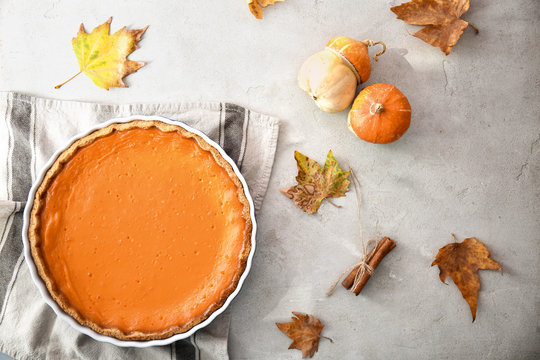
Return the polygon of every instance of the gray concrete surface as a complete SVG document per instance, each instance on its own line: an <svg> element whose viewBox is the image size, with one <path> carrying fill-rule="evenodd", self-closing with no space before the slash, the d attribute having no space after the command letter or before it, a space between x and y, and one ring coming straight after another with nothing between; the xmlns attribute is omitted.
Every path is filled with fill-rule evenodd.
<svg viewBox="0 0 540 360"><path fill-rule="evenodd" d="M334 344L322 339L316 359L531 359L540 357L540 277L538 261L540 253L540 118L540 2L536 0L497 1L471 0L471 10L462 17L480 29L478 36L468 28L449 57L411 35L417 28L397 20L389 8L401 1L315 0L290 0L265 9L263 22L253 19L243 0L227 1L56 1L0 0L0 90L13 90L46 97L105 102L216 100L233 102L282 118L280 139L271 181L259 221L259 244L252 272L240 296L234 301L229 353L233 359L300 359L300 352L287 349L289 341L273 323L287 320L293 310L317 315L325 324L323 334L334 339ZM346 112L332 115L320 112L308 96L296 86L296 75L301 63L336 34L385 41L389 49L374 66L370 82L392 82L407 95L413 108L412 125L406 135L396 143L379 147L356 139L346 128ZM391 236L399 244L378 269L360 297L355 297L339 288L330 299L323 295L335 276L358 259L359 247L354 201L351 196L336 200L343 208L323 204L318 214L309 217L293 206L277 189L293 184L296 169L292 151L299 150L321 162L330 148L341 162L355 169L362 184L365 237ZM139 49L130 58L149 62L147 66L126 79L130 89L100 90L82 75L58 91L52 87L79 70L69 42L83 20L89 30L113 15L112 28L150 26ZM473 324L468 306L450 280L447 287L438 280L438 269L429 267L438 249L450 241L451 231L460 239L473 236L486 243L495 259L501 263L505 272L482 271L477 320Z"/></svg>

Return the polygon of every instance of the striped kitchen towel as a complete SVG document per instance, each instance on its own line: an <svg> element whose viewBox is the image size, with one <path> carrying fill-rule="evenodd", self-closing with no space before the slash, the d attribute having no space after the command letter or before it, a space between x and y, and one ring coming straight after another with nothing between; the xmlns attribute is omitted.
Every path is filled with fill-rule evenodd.
<svg viewBox="0 0 540 360"><path fill-rule="evenodd" d="M113 345L98 342L78 332L56 316L41 298L30 277L29 271L23 260L21 235L22 223L22 212L28 192L37 174L54 151L65 144L68 139L95 124L112 118L133 115L158 115L183 122L204 132L221 146L237 164L248 184L256 209L260 208L268 183L274 159L278 134L278 119L256 113L236 105L225 103L202 103L138 104L112 105L45 99L9 92L0 92L0 351L19 359L228 359L227 346L230 312L226 311L211 324L188 339L166 346L141 349L117 347Z"/></svg>

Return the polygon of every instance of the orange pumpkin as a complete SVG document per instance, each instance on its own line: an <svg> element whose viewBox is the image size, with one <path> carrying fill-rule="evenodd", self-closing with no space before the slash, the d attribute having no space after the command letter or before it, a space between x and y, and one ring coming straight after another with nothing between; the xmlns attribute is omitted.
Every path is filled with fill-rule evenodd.
<svg viewBox="0 0 540 360"><path fill-rule="evenodd" d="M375 60L378 61L378 56L384 53L386 49L385 43L379 41L375 42L369 40L360 41L344 36L333 37L327 44L326 48L335 53L351 65L354 70L359 84L366 82L369 78L371 73L371 64L368 52L368 46L372 46L380 43L383 47L383 50L375 55Z"/></svg>
<svg viewBox="0 0 540 360"><path fill-rule="evenodd" d="M348 126L351 131L360 138L369 142L381 144L393 142L400 138L409 128L411 115L411 108L408 100L403 93L394 86L389 84L378 83L369 86L363 89L356 98L348 115Z"/></svg>

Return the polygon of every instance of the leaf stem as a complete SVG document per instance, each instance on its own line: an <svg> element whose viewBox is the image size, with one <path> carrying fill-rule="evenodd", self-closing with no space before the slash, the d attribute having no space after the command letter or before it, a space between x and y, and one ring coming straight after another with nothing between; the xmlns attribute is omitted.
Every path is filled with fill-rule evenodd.
<svg viewBox="0 0 540 360"><path fill-rule="evenodd" d="M324 338L328 340L332 343L333 343L333 340L330 338L325 336L319 335L320 338Z"/></svg>
<svg viewBox="0 0 540 360"><path fill-rule="evenodd" d="M455 234L453 233L451 233L452 239L453 237L454 242L458 242L457 241L455 237Z"/></svg>
<svg viewBox="0 0 540 360"><path fill-rule="evenodd" d="M333 203L335 202L333 202L328 198L325 199L331 204L337 208L341 208L343 206Z"/></svg>
<svg viewBox="0 0 540 360"><path fill-rule="evenodd" d="M470 23L468 23L468 26L472 27L475 31L477 35L479 32L479 31L475 26Z"/></svg>
<svg viewBox="0 0 540 360"><path fill-rule="evenodd" d="M74 78L80 74L81 74L82 70L80 71L76 74L71 77L67 80L60 84L55 86L54 88L57 89L59 88Z"/></svg>

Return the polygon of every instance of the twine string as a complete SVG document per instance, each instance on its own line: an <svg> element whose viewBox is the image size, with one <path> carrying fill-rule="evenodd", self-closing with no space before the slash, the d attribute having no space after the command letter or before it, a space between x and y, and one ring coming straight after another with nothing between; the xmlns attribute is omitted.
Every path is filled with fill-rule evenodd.
<svg viewBox="0 0 540 360"><path fill-rule="evenodd" d="M368 250L371 246L376 247L378 242L376 239L369 239L366 244L363 238L363 231L361 217L361 207L362 201L359 189L359 181L351 168L350 170L351 178L355 192L355 196L358 210L357 214L358 218L359 235L361 244L362 257L358 263L352 265L341 273L337 279L332 284L326 293L326 296L330 296L334 291L337 285L343 276L358 267L353 284L349 290L354 293L363 276L367 272L371 275L374 270L369 264L369 262L373 255L372 253L370 257Z"/></svg>

